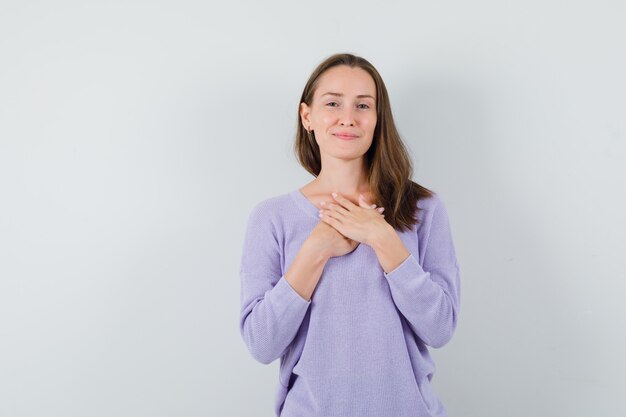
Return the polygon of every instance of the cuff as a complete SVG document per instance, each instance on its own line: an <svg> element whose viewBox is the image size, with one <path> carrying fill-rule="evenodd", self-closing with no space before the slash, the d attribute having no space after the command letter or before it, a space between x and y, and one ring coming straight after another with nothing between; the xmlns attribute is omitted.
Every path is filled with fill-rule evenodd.
<svg viewBox="0 0 626 417"><path fill-rule="evenodd" d="M388 273L383 271L385 277L389 280L400 280L409 279L414 280L417 275L424 277L428 274L424 271L419 263L411 252L410 255L399 265L394 269Z"/></svg>
<svg viewBox="0 0 626 417"><path fill-rule="evenodd" d="M409 260L413 255L410 253L408 257L398 265L398 266L388 273L383 271L383 272L386 278L387 277L393 275L395 275L395 272L402 268L409 262L411 262Z"/></svg>
<svg viewBox="0 0 626 417"><path fill-rule="evenodd" d="M279 317L285 314L291 315L291 311L294 313L303 309L306 309L311 302L310 300L306 300L296 292L283 275L276 284L270 293L270 297L272 298L272 304L276 307L276 312Z"/></svg>

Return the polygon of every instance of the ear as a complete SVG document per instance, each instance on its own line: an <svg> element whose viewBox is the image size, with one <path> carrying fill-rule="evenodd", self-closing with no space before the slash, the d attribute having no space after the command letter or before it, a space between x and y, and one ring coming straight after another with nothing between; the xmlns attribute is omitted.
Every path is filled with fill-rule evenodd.
<svg viewBox="0 0 626 417"><path fill-rule="evenodd" d="M300 104L300 115L303 126L304 124L305 130L309 125L310 127L310 109L308 105L304 102L303 102L301 103Z"/></svg>

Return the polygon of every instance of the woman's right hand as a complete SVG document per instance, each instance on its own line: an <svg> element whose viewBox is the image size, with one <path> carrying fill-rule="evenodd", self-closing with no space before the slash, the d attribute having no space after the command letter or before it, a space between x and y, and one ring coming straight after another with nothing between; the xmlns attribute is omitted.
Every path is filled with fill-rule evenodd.
<svg viewBox="0 0 626 417"><path fill-rule="evenodd" d="M320 252L326 258L341 256L349 253L356 249L360 242L348 238L343 235L333 227L321 220L312 231L306 241L310 245ZM384 210L384 207L377 207L375 203L370 206L382 214Z"/></svg>
<svg viewBox="0 0 626 417"><path fill-rule="evenodd" d="M322 221L320 221L314 228L307 239L308 242L327 258L341 256L349 253L356 249L360 242L347 238L330 225Z"/></svg>

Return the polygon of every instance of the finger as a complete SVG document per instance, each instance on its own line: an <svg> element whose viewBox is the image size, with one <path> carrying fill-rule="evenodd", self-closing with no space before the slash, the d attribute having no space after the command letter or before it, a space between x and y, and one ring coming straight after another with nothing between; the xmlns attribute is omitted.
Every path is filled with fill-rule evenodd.
<svg viewBox="0 0 626 417"><path fill-rule="evenodd" d="M340 232L339 227L341 227L342 223L337 219L328 213L328 210L325 210L319 214L321 221L322 221L332 226Z"/></svg>
<svg viewBox="0 0 626 417"><path fill-rule="evenodd" d="M342 206L335 204L323 201L320 203L322 207L320 210L320 213L323 209L332 210L336 212L340 212L341 214L345 214L348 212Z"/></svg>
<svg viewBox="0 0 626 417"><path fill-rule="evenodd" d="M338 215L343 217L348 215L349 211L340 205L331 203L328 203L325 205L326 209L327 209Z"/></svg>
<svg viewBox="0 0 626 417"><path fill-rule="evenodd" d="M361 206L362 207L370 209L374 209L378 206L375 204L367 205L369 204L363 195L364 194L359 194L359 202Z"/></svg>
<svg viewBox="0 0 626 417"><path fill-rule="evenodd" d="M369 205L369 203L368 203L363 195L364 194L359 194L359 206L363 207L364 208L374 208L375 206L375 204Z"/></svg>
<svg viewBox="0 0 626 417"><path fill-rule="evenodd" d="M333 191L332 195L335 200L344 207L349 210L353 210L354 208L359 207L338 193Z"/></svg>
<svg viewBox="0 0 626 417"><path fill-rule="evenodd" d="M341 208L340 209L345 211L346 210L341 207L336 205L332 205L326 204L327 208L325 209L320 209L319 211L321 215L325 215L325 216L333 218L339 221L343 220L345 216L344 213L342 213L336 210L337 207ZM335 209L332 208L334 207Z"/></svg>

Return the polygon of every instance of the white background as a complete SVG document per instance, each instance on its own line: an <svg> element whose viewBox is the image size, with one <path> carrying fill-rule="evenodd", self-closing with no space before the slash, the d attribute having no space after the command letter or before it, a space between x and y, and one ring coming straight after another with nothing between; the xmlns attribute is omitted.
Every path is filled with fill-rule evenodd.
<svg viewBox="0 0 626 417"><path fill-rule="evenodd" d="M297 163L292 151L299 97L310 73L328 54L351 51L376 65L389 90L395 120L416 164L414 180L438 192L447 204L462 275L461 317L454 339L441 349L431 350L438 368L432 383L453 417L625 416L626 274L623 259L626 246L626 4L622 1L479 1L469 2L210 2L204 1L0 2L0 417L63 416L272 416L279 364L261 365L251 357L239 333L239 262L245 224L250 208L260 200L299 188L313 178Z"/></svg>

